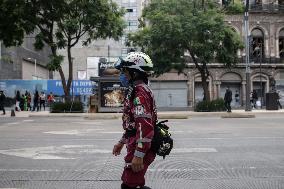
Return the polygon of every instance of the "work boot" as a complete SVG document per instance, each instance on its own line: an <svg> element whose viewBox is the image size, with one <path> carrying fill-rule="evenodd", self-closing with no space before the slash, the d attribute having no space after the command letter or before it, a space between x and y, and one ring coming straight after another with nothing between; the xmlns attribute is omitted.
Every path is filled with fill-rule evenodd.
<svg viewBox="0 0 284 189"><path fill-rule="evenodd" d="M136 187L130 187L126 185L123 183L121 185L121 189L136 189Z"/></svg>
<svg viewBox="0 0 284 189"><path fill-rule="evenodd" d="M142 187L140 188L142 189L152 189L150 187L144 186Z"/></svg>

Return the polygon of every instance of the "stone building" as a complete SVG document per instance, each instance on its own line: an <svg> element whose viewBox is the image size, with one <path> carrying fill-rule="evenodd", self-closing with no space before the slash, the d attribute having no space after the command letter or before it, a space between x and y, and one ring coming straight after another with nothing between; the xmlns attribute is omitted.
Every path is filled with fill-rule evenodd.
<svg viewBox="0 0 284 189"><path fill-rule="evenodd" d="M249 23L250 47L251 89L256 91L260 101L265 107L265 94L270 90L269 79L271 76L275 78L277 87L284 95L284 1L266 0L250 0ZM197 69L195 69L194 64L188 63L192 68L188 70L186 75L180 75L173 73L164 74L162 77L156 78L152 81L152 87L156 94L159 107L188 108L192 109L197 102L203 100L203 90L201 84L201 78ZM209 64L209 68L210 76L208 80L211 99L224 98L225 89L228 85L233 92L233 100L232 105L234 108L244 106L246 93L245 56L245 51L238 51L239 62L234 68L228 69L224 68L222 64L216 63ZM237 15L227 15L225 19L228 24L244 39L245 38L244 27L244 16L241 14ZM234 98L237 92L241 98L239 104Z"/></svg>

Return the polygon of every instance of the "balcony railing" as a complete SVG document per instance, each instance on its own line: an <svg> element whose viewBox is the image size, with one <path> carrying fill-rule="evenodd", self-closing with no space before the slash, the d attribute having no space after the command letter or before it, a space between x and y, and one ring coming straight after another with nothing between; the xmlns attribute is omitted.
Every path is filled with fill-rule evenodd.
<svg viewBox="0 0 284 189"><path fill-rule="evenodd" d="M259 65L260 63L263 64L280 64L284 65L284 57L280 58L274 58L276 57L268 58L252 58L251 56L250 61L250 63L253 65ZM193 63L193 61L190 56L186 56L185 58L187 63ZM245 57L242 57L238 59L238 63L244 64L246 60L245 61ZM220 63L216 60L211 63Z"/></svg>
<svg viewBox="0 0 284 189"><path fill-rule="evenodd" d="M284 13L284 4L277 4L273 3L265 4L257 3L253 3L255 4L250 4L250 12L261 12L278 13Z"/></svg>
<svg viewBox="0 0 284 189"><path fill-rule="evenodd" d="M259 63L268 64L284 64L284 57L282 58L277 58L273 57L267 58L260 58L250 57L250 62L253 64L251 65L256 64L261 64ZM239 59L239 63L245 63L245 57L243 57Z"/></svg>

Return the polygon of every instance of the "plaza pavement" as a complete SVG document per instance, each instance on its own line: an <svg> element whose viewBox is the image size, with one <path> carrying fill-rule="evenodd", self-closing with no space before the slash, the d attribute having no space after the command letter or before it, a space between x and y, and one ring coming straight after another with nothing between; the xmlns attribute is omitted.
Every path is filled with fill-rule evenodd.
<svg viewBox="0 0 284 189"><path fill-rule="evenodd" d="M260 116L264 114L283 114L284 116L284 109L275 110L255 109L251 110L253 111L246 111L242 109L235 109L237 110L232 110L232 113L222 112L205 112L183 111L158 111L158 118L161 119L185 119L193 117L212 117L233 118L252 118L256 116ZM120 113L51 113L48 111L31 112L29 111L22 111L20 112L15 112L15 116L18 117L83 117L86 119L94 120L97 119L120 119L122 114ZM2 117L11 117L11 111L7 110L9 111L6 111L6 115L0 115L0 119Z"/></svg>

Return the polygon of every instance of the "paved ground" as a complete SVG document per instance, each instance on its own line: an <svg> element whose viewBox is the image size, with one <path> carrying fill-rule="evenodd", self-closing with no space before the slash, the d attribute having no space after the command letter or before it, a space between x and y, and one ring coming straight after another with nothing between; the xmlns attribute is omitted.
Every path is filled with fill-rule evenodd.
<svg viewBox="0 0 284 189"><path fill-rule="evenodd" d="M246 116L250 117L251 115L255 116L256 115L278 114L279 116L281 113L284 117L284 109L275 110L255 109L251 111L246 112L244 109L235 109L237 110L232 110L232 113L220 112L205 112L183 111L158 111L158 116L162 119L182 119L196 117L217 117L215 116L224 117L246 117ZM48 111L31 112L29 111L23 111L19 112L15 112L15 117L83 117L87 119L120 119L121 117L121 113L51 113ZM9 110L8 109L6 115L0 115L0 118L7 117L11 117L11 111Z"/></svg>
<svg viewBox="0 0 284 189"><path fill-rule="evenodd" d="M284 189L284 114L257 114L255 118L245 119L223 119L218 116L214 117L193 117L189 119L170 120L171 129L175 143L175 147L171 155L164 160L159 157L151 166L146 176L148 185L155 189L217 189L221 188L262 189ZM0 188L32 188L39 189L43 188L70 189L76 188L97 189L119 189L120 181L120 174L123 168L123 155L119 157L112 157L111 152L113 145L121 136L120 119L108 120L88 120L81 117L0 117Z"/></svg>

